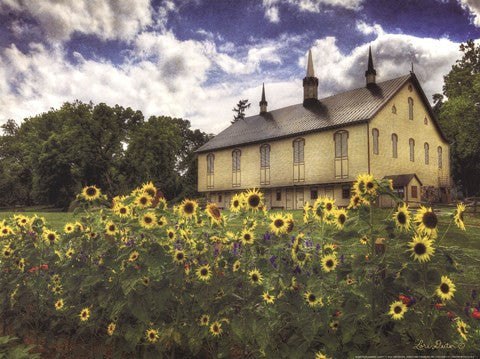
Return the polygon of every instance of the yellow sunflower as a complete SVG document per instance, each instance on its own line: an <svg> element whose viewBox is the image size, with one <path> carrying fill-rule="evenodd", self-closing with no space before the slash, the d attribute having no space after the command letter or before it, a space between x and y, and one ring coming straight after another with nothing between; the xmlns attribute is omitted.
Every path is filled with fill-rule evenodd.
<svg viewBox="0 0 480 359"><path fill-rule="evenodd" d="M4 257L6 258L10 258L13 252L12 247L11 249L10 245L5 245L3 248L2 252Z"/></svg>
<svg viewBox="0 0 480 359"><path fill-rule="evenodd" d="M456 208L454 216L454 221L458 228L462 229L460 230L465 230L464 217L464 212L466 211L466 207L463 203L459 203Z"/></svg>
<svg viewBox="0 0 480 359"><path fill-rule="evenodd" d="M332 255L327 255L322 258L321 260L322 268L325 272L329 272L335 270L336 267L338 263L335 255L331 254Z"/></svg>
<svg viewBox="0 0 480 359"><path fill-rule="evenodd" d="M168 223L168 221L166 217L165 216L161 216L161 217L157 219L157 223L158 227L163 227L167 225Z"/></svg>
<svg viewBox="0 0 480 359"><path fill-rule="evenodd" d="M168 228L166 232L167 232L167 237L170 241L174 241L176 238L176 233L175 229L170 227L171 228Z"/></svg>
<svg viewBox="0 0 480 359"><path fill-rule="evenodd" d="M309 290L304 293L304 298L306 302L310 307L314 307L321 306L323 305L323 301L321 297L316 295L311 291Z"/></svg>
<svg viewBox="0 0 480 359"><path fill-rule="evenodd" d="M422 233L436 237L437 231L438 220L437 216L432 209L432 208L421 206L415 215L414 220L418 226L418 230Z"/></svg>
<svg viewBox="0 0 480 359"><path fill-rule="evenodd" d="M332 320L329 325L330 327L333 331L337 331L339 324L340 323L336 320Z"/></svg>
<svg viewBox="0 0 480 359"><path fill-rule="evenodd" d="M210 319L209 315L205 314L204 314L199 318L199 322L201 326L208 326L209 324Z"/></svg>
<svg viewBox="0 0 480 359"><path fill-rule="evenodd" d="M277 236L281 234L287 233L289 223L288 225L287 219L284 215L280 213L277 213L270 216L271 222L269 227L272 232Z"/></svg>
<svg viewBox="0 0 480 359"><path fill-rule="evenodd" d="M262 283L263 281L263 277L259 270L255 268L247 273L250 281L253 285L257 285Z"/></svg>
<svg viewBox="0 0 480 359"><path fill-rule="evenodd" d="M243 220L244 227L248 229L254 231L257 226L257 220L256 222L255 218L247 217Z"/></svg>
<svg viewBox="0 0 480 359"><path fill-rule="evenodd" d="M116 328L116 324L113 322L112 322L108 324L107 329L107 334L110 336L112 336Z"/></svg>
<svg viewBox="0 0 480 359"><path fill-rule="evenodd" d="M83 308L80 313L79 316L81 321L87 321L89 319L90 315L90 309L88 308Z"/></svg>
<svg viewBox="0 0 480 359"><path fill-rule="evenodd" d="M179 207L179 210L182 217L186 218L190 218L196 215L196 211L198 206L198 204L196 201L188 199L184 199L186 200L183 200Z"/></svg>
<svg viewBox="0 0 480 359"><path fill-rule="evenodd" d="M328 357L324 354L320 352L317 352L315 355L315 359L330 359L332 358Z"/></svg>
<svg viewBox="0 0 480 359"><path fill-rule="evenodd" d="M118 233L118 229L116 225L113 221L108 221L105 225L105 230L108 235L113 236Z"/></svg>
<svg viewBox="0 0 480 359"><path fill-rule="evenodd" d="M15 220L18 226L22 227L23 228L27 227L30 223L30 221L28 217L21 215L14 215Z"/></svg>
<svg viewBox="0 0 480 359"><path fill-rule="evenodd" d="M117 204L113 209L114 213L120 217L125 218L130 216L131 212L130 207L126 206L122 204Z"/></svg>
<svg viewBox="0 0 480 359"><path fill-rule="evenodd" d="M62 310L64 307L64 303L63 299L58 299L54 304L55 309L58 311Z"/></svg>
<svg viewBox="0 0 480 359"><path fill-rule="evenodd" d="M197 278L202 281L207 281L211 278L212 274L211 266L208 264L198 267L196 273Z"/></svg>
<svg viewBox="0 0 480 359"><path fill-rule="evenodd" d="M446 301L452 299L456 290L456 287L452 281L446 276L442 276L440 285L437 288L435 294L443 300Z"/></svg>
<svg viewBox="0 0 480 359"><path fill-rule="evenodd" d="M233 263L232 268L233 272L235 272L239 270L241 266L241 262L238 260L237 260Z"/></svg>
<svg viewBox="0 0 480 359"><path fill-rule="evenodd" d="M375 195L378 187L378 185L373 176L369 174L359 174L356 179L356 181L353 186L354 193L358 195L363 198L367 194L372 196Z"/></svg>
<svg viewBox="0 0 480 359"><path fill-rule="evenodd" d="M59 238L58 234L54 231L48 229L44 229L42 235L44 240L49 244L53 244L57 242L58 242Z"/></svg>
<svg viewBox="0 0 480 359"><path fill-rule="evenodd" d="M360 238L360 243L363 245L367 245L369 241L367 235L366 237L365 235Z"/></svg>
<svg viewBox="0 0 480 359"><path fill-rule="evenodd" d="M185 252L181 250L175 250L173 258L175 263L179 264L183 264L185 262L186 258Z"/></svg>
<svg viewBox="0 0 480 359"><path fill-rule="evenodd" d="M361 196L357 194L355 194L351 196L348 207L346 208L351 209L355 209L359 208L363 203L364 205L364 201L363 201Z"/></svg>
<svg viewBox="0 0 480 359"><path fill-rule="evenodd" d="M150 278L146 276L142 277L142 284L146 286L148 286L150 283Z"/></svg>
<svg viewBox="0 0 480 359"><path fill-rule="evenodd" d="M75 252L74 249L70 248L66 251L65 256L70 259L73 257L73 256Z"/></svg>
<svg viewBox="0 0 480 359"><path fill-rule="evenodd" d="M347 214L344 208L340 209L334 210L335 224L338 229L343 229L344 227L344 225L347 219Z"/></svg>
<svg viewBox="0 0 480 359"><path fill-rule="evenodd" d="M144 213L139 219L140 226L146 229L151 229L156 227L157 223L157 219L155 213L154 213L150 211L145 213Z"/></svg>
<svg viewBox="0 0 480 359"><path fill-rule="evenodd" d="M12 228L6 225L2 225L0 229L0 235L1 237L13 234L13 232Z"/></svg>
<svg viewBox="0 0 480 359"><path fill-rule="evenodd" d="M408 211L408 207L405 203L398 207L396 212L394 213L393 218L395 221L397 227L401 230L408 230L410 227L410 212Z"/></svg>
<svg viewBox="0 0 480 359"><path fill-rule="evenodd" d="M275 296L270 294L268 291L265 291L262 295L263 300L267 303L269 304L273 304L275 300Z"/></svg>
<svg viewBox="0 0 480 359"><path fill-rule="evenodd" d="M407 310L407 306L402 302L404 301L394 301L390 306L390 310L388 314L391 315L392 319L397 320L403 319L404 315Z"/></svg>
<svg viewBox="0 0 480 359"><path fill-rule="evenodd" d="M308 223L310 217L310 213L313 208L310 204L309 202L306 202L303 208L303 221L304 223Z"/></svg>
<svg viewBox="0 0 480 359"><path fill-rule="evenodd" d="M64 232L68 234L73 233L75 229L75 225L71 223L66 223L68 224L65 224L64 228Z"/></svg>
<svg viewBox="0 0 480 359"><path fill-rule="evenodd" d="M457 330L461 336L464 340L467 340L467 336L468 332L467 328L469 327L467 325L463 320L459 319L457 321Z"/></svg>
<svg viewBox="0 0 480 359"><path fill-rule="evenodd" d="M433 246L433 240L429 239L428 237L424 236L415 235L412 240L408 245L410 248L411 253L412 251L411 257L412 255L416 261L423 262L429 261L431 256L434 254L435 250Z"/></svg>
<svg viewBox="0 0 480 359"><path fill-rule="evenodd" d="M142 208L147 208L151 206L153 201L152 197L145 192L140 192L136 197L134 202L137 207Z"/></svg>
<svg viewBox="0 0 480 359"><path fill-rule="evenodd" d="M262 193L256 189L249 189L244 195L244 199L246 208L250 209L255 211L263 207L263 193Z"/></svg>
<svg viewBox="0 0 480 359"><path fill-rule="evenodd" d="M213 336L217 336L221 334L223 332L222 328L222 324L220 322L216 321L210 325L210 331Z"/></svg>
<svg viewBox="0 0 480 359"><path fill-rule="evenodd" d="M139 256L139 252L137 251L133 251L129 256L128 262L133 262L137 260Z"/></svg>
<svg viewBox="0 0 480 359"><path fill-rule="evenodd" d="M157 189L156 188L152 182L147 182L142 185L141 190L142 191L146 193L152 198L154 198L155 197L157 193Z"/></svg>
<svg viewBox="0 0 480 359"><path fill-rule="evenodd" d="M82 196L88 201L92 201L97 199L100 197L101 193L100 189L93 185L94 186L88 186L83 188L82 192Z"/></svg>
<svg viewBox="0 0 480 359"><path fill-rule="evenodd" d="M207 204L205 211L208 216L213 224L220 224L222 220L221 212L217 205L213 203L208 203L210 204Z"/></svg>
<svg viewBox="0 0 480 359"><path fill-rule="evenodd" d="M21 258L16 261L17 268L22 272L24 271L25 267L25 259L23 258Z"/></svg>
<svg viewBox="0 0 480 359"><path fill-rule="evenodd" d="M151 328L147 330L146 329L145 335L146 339L151 343L154 343L158 341L160 337L159 334L158 330Z"/></svg>
<svg viewBox="0 0 480 359"><path fill-rule="evenodd" d="M254 239L255 240L253 231L248 229L244 229L241 233L241 240L242 244L246 245L250 245L254 243Z"/></svg>
<svg viewBox="0 0 480 359"><path fill-rule="evenodd" d="M241 210L244 199L242 194L236 194L232 197L230 205L230 211L236 213L237 213Z"/></svg>

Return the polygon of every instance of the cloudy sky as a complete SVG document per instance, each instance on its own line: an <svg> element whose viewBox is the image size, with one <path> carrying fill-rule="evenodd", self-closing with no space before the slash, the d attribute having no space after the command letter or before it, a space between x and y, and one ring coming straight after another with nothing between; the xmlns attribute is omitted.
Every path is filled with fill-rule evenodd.
<svg viewBox="0 0 480 359"><path fill-rule="evenodd" d="M269 110L302 102L302 79L305 74L305 55L311 47L321 97L363 85L368 46L372 46L378 82L408 73L413 62L415 71L429 97L442 90L443 77L460 56L459 44L468 39L480 39L480 0L151 0L0 0L0 124L11 118L18 121L76 99L140 109L146 115L167 115L189 119L194 127L209 132L216 133L228 126L233 115L232 110L239 99L248 98L253 104L248 114L257 113L262 85L265 81Z"/></svg>

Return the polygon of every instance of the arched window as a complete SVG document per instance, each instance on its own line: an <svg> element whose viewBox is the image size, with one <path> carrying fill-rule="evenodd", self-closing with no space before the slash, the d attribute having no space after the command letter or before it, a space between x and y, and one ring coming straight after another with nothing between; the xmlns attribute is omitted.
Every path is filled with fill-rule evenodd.
<svg viewBox="0 0 480 359"><path fill-rule="evenodd" d="M395 133L393 134L392 135L392 156L393 158L397 158L398 157L397 146L398 141L398 137Z"/></svg>
<svg viewBox="0 0 480 359"><path fill-rule="evenodd" d="M373 142L373 153L377 155L379 154L379 130L375 128L372 130Z"/></svg>
<svg viewBox="0 0 480 359"><path fill-rule="evenodd" d="M232 151L232 186L235 187L239 187L241 182L241 151L238 149L236 149Z"/></svg>
<svg viewBox="0 0 480 359"><path fill-rule="evenodd" d="M260 184L264 185L268 185L270 182L270 146L269 144L265 144L261 146L260 147Z"/></svg>
<svg viewBox="0 0 480 359"><path fill-rule="evenodd" d="M427 125L428 125L428 120L426 116L424 119L424 124Z"/></svg>
<svg viewBox="0 0 480 359"><path fill-rule="evenodd" d="M410 161L414 162L414 151L415 143L414 139L410 138L409 140L410 154Z"/></svg>
<svg viewBox="0 0 480 359"><path fill-rule="evenodd" d="M304 152L305 140L302 138L298 138L293 141L293 182L300 182L305 180L305 173Z"/></svg>
<svg viewBox="0 0 480 359"><path fill-rule="evenodd" d="M429 163L429 144L427 143L424 144L425 156L425 164L428 165Z"/></svg>
<svg viewBox="0 0 480 359"><path fill-rule="evenodd" d="M397 114L397 110L395 105L393 105L391 110L393 114Z"/></svg>
<svg viewBox="0 0 480 359"><path fill-rule="evenodd" d="M348 178L348 132L343 130L337 132L334 134L335 150L335 178Z"/></svg>
<svg viewBox="0 0 480 359"><path fill-rule="evenodd" d="M214 186L214 158L215 158L214 154L210 153L211 154L208 154L206 158L207 162L207 188L213 188Z"/></svg>
<svg viewBox="0 0 480 359"><path fill-rule="evenodd" d="M440 170L443 166L443 160L442 147L440 146L439 145L437 149L438 155L438 167Z"/></svg>
<svg viewBox="0 0 480 359"><path fill-rule="evenodd" d="M409 119L412 120L413 120L413 100L410 96L408 99L408 103Z"/></svg>

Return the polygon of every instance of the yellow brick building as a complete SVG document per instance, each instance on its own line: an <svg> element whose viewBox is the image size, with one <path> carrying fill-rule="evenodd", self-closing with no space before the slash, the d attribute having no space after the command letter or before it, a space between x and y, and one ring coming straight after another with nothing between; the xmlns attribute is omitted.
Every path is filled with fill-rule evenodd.
<svg viewBox="0 0 480 359"><path fill-rule="evenodd" d="M317 197L328 196L335 199L338 206L348 205L352 183L358 173L370 173L378 178L392 178L396 192L412 205L420 203L423 195L436 196L439 200L448 201L450 188L449 144L441 130L429 103L414 73L378 83L370 50L366 75L366 86L321 99L317 96L318 80L314 75L312 56L309 52L306 76L303 81L304 99L302 103L267 112L267 103L263 88L259 114L237 121L197 150L198 158L198 191L205 194L208 200L224 208L228 208L232 194L248 188L258 187L264 192L267 208L301 209L307 201L313 203ZM386 206L393 204L387 199L381 197L379 205Z"/></svg>

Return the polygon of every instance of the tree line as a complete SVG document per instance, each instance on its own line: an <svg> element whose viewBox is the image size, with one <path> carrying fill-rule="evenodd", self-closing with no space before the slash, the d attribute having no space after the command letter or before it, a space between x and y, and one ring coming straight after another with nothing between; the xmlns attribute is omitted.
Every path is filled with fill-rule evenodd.
<svg viewBox="0 0 480 359"><path fill-rule="evenodd" d="M188 120L153 115L146 120L141 111L137 111L117 105L95 104L77 101L24 120L20 125L11 119L1 126L3 133L0 137L0 206L25 205L49 205L66 209L84 185L96 184L103 192L112 195L127 193L133 188L147 181L153 181L169 200L182 198L196 195L196 184L197 168L194 150L206 142L212 136L199 130L192 130Z"/></svg>

